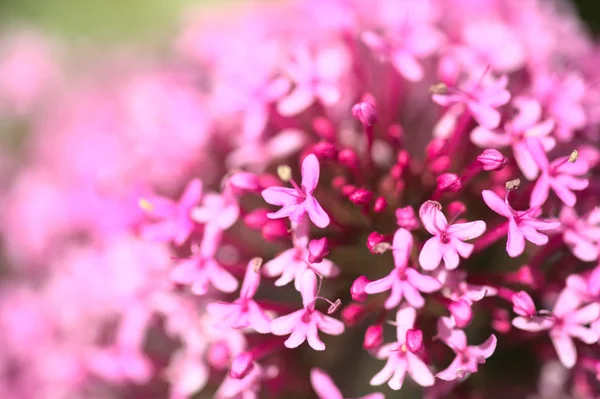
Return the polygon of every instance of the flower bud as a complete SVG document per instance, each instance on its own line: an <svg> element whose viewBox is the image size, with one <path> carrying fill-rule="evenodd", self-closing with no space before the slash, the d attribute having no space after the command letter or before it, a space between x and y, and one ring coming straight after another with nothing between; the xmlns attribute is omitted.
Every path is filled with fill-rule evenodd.
<svg viewBox="0 0 600 399"><path fill-rule="evenodd" d="M244 224L249 228L253 230L260 230L270 219L266 215L270 212L265 208L259 208L252 211L245 215L243 219Z"/></svg>
<svg viewBox="0 0 600 399"><path fill-rule="evenodd" d="M414 210L411 206L407 206L403 208L398 208L395 213L397 221L397 226L405 228L408 230L413 230L418 227L419 223Z"/></svg>
<svg viewBox="0 0 600 399"><path fill-rule="evenodd" d="M288 227L284 219L270 219L262 226L261 232L263 237L266 241L271 242L275 241L279 239L286 238L289 236Z"/></svg>
<svg viewBox="0 0 600 399"><path fill-rule="evenodd" d="M405 150L402 150L398 152L396 161L397 165L399 165L404 168L408 166L410 162L410 157L409 153Z"/></svg>
<svg viewBox="0 0 600 399"><path fill-rule="evenodd" d="M324 141L322 141L313 146L312 152L320 159L324 159L333 160L337 158L337 150L334 144Z"/></svg>
<svg viewBox="0 0 600 399"><path fill-rule="evenodd" d="M388 138L393 142L397 142L395 143L401 142L404 136L404 130L402 126L398 124L392 124L388 129L387 134Z"/></svg>
<svg viewBox="0 0 600 399"><path fill-rule="evenodd" d="M454 220L459 217L464 213L466 212L466 206L463 202L459 201L454 201L449 204L448 203L447 209L450 220Z"/></svg>
<svg viewBox="0 0 600 399"><path fill-rule="evenodd" d="M368 294L364 291L365 287L370 281L364 275L357 278L353 283L350 289L351 296L354 301L359 302L363 302L367 300Z"/></svg>
<svg viewBox="0 0 600 399"><path fill-rule="evenodd" d="M446 145L446 140L445 140L441 138L435 138L428 143L426 147L426 155L428 159L435 159L441 156L444 149Z"/></svg>
<svg viewBox="0 0 600 399"><path fill-rule="evenodd" d="M492 318L491 325L493 329L501 333L507 333L511 330L512 326L509 313L506 309L500 308L495 308L492 313Z"/></svg>
<svg viewBox="0 0 600 399"><path fill-rule="evenodd" d="M351 303L344 308L341 313L342 320L346 326L352 326L357 324L361 322L364 318L368 312L364 305L359 304L355 303Z"/></svg>
<svg viewBox="0 0 600 399"><path fill-rule="evenodd" d="M423 352L424 348L423 341L423 334L421 330L417 329L409 329L406 333L406 344L407 348L410 352L414 354L419 355Z"/></svg>
<svg viewBox="0 0 600 399"><path fill-rule="evenodd" d="M495 149L485 149L477 158L478 162L482 165L483 169L486 171L500 170L504 168L508 162L508 159L499 151Z"/></svg>
<svg viewBox="0 0 600 399"><path fill-rule="evenodd" d="M469 325L472 319L472 310L470 305L464 298L459 300L451 303L448 308L452 315L455 323L458 328L464 328Z"/></svg>
<svg viewBox="0 0 600 399"><path fill-rule="evenodd" d="M387 207L387 202L385 198L383 197L377 197L375 200L374 206L373 208L374 212L379 213L385 211L385 210Z"/></svg>
<svg viewBox="0 0 600 399"><path fill-rule="evenodd" d="M366 349L373 349L377 348L382 345L383 341L383 329L382 325L371 325L366 329L364 338L363 347Z"/></svg>
<svg viewBox="0 0 600 399"><path fill-rule="evenodd" d="M243 191L253 192L257 192L260 190L259 177L253 173L245 172L238 172L231 175L228 179L228 183L234 188Z"/></svg>
<svg viewBox="0 0 600 399"><path fill-rule="evenodd" d="M382 253L377 250L378 246L385 243L385 236L375 231L370 234L369 235L367 239L367 246L372 254L378 254Z"/></svg>
<svg viewBox="0 0 600 399"><path fill-rule="evenodd" d="M366 189L362 188L357 188L349 197L349 199L353 204L358 205L366 205L370 203L372 201L373 197L373 193L370 191Z"/></svg>
<svg viewBox="0 0 600 399"><path fill-rule="evenodd" d="M446 172L450 167L451 163L451 161L449 157L444 155L435 159L430 165L430 169L433 173L438 174Z"/></svg>
<svg viewBox="0 0 600 399"><path fill-rule="evenodd" d="M376 107L372 104L366 101L362 101L354 105L351 110L354 117L360 121L363 125L369 127L376 123L378 118Z"/></svg>
<svg viewBox="0 0 600 399"><path fill-rule="evenodd" d="M511 299L513 304L513 311L517 314L521 316L528 317L532 317L536 315L537 311L534 303L532 299L526 291L520 291L512 295Z"/></svg>
<svg viewBox="0 0 600 399"><path fill-rule="evenodd" d="M458 175L451 173L445 173L437 177L437 188L439 191L446 192L446 191L455 192L462 190L462 183L460 178Z"/></svg>
<svg viewBox="0 0 600 399"><path fill-rule="evenodd" d="M345 177L343 176L337 176L333 178L331 184L332 188L336 189L341 191L343 186L346 185L347 182Z"/></svg>
<svg viewBox="0 0 600 399"><path fill-rule="evenodd" d="M341 188L341 192L344 196L348 197L354 193L357 189L356 187L350 184L346 184Z"/></svg>
<svg viewBox="0 0 600 399"><path fill-rule="evenodd" d="M344 149L339 152L338 157L338 162L347 168L353 170L358 168L360 164L359 159L357 155L353 150L349 149Z"/></svg>
<svg viewBox="0 0 600 399"><path fill-rule="evenodd" d="M230 377L237 379L243 379L254 369L254 365L253 356L247 352L243 352L235 357L232 361L231 367L229 373Z"/></svg>
<svg viewBox="0 0 600 399"><path fill-rule="evenodd" d="M327 240L324 236L323 238L316 240L311 240L308 245L309 256L308 259L310 263L321 263L324 257L326 257L329 253Z"/></svg>
<svg viewBox="0 0 600 399"><path fill-rule="evenodd" d="M542 272L537 268L533 268L528 265L524 265L516 271L509 274L505 277L506 282L519 284L528 286L534 289L536 289L544 284L544 276Z"/></svg>
<svg viewBox="0 0 600 399"><path fill-rule="evenodd" d="M326 140L331 141L335 141L336 137L336 127L334 123L330 120L324 117L318 117L313 120L312 126L315 132L321 137Z"/></svg>
<svg viewBox="0 0 600 399"><path fill-rule="evenodd" d="M213 367L217 369L222 370L226 369L229 365L230 360L231 356L231 352L228 344L224 341L219 341L214 343L208 348L207 355L207 360L209 364Z"/></svg>

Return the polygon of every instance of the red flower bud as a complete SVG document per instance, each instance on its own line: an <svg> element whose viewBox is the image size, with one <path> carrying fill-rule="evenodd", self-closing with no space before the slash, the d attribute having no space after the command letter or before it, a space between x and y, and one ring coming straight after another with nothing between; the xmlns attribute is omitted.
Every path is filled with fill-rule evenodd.
<svg viewBox="0 0 600 399"><path fill-rule="evenodd" d="M447 205L448 214L450 219L454 220L464 213L466 212L466 206L463 202L459 201L454 201Z"/></svg>
<svg viewBox="0 0 600 399"><path fill-rule="evenodd" d="M347 168L353 170L358 168L360 164L359 159L357 155L353 150L349 149L344 149L339 152L338 157L338 162Z"/></svg>
<svg viewBox="0 0 600 399"><path fill-rule="evenodd" d="M481 164L486 171L499 170L503 169L508 163L508 159L499 151L495 149L486 149L476 158Z"/></svg>
<svg viewBox="0 0 600 399"><path fill-rule="evenodd" d="M261 230L262 235L265 240L271 242L284 238L289 237L288 226L284 220L285 219L274 219L266 222L263 226Z"/></svg>
<svg viewBox="0 0 600 399"><path fill-rule="evenodd" d="M370 191L366 189L362 188L359 188L353 192L349 197L349 199L353 204L358 205L366 205L370 203L372 201L373 197L373 193Z"/></svg>
<svg viewBox="0 0 600 399"><path fill-rule="evenodd" d="M244 216L243 221L246 226L254 230L258 230L262 228L267 222L271 220L266 216L269 211L265 208L260 208L250 212Z"/></svg>
<svg viewBox="0 0 600 399"><path fill-rule="evenodd" d="M387 202L385 198L383 197L379 197L375 199L374 207L373 208L374 212L379 213L384 211L387 207Z"/></svg>
<svg viewBox="0 0 600 399"><path fill-rule="evenodd" d="M311 240L308 245L309 255L308 259L310 263L318 263L322 262L323 258L329 254L328 246L327 244L327 240L324 236L323 238L316 240Z"/></svg>
<svg viewBox="0 0 600 399"><path fill-rule="evenodd" d="M378 116L376 108L373 104L364 101L356 104L352 107L352 112L353 116L359 120L364 126L371 126L377 122Z"/></svg>
<svg viewBox="0 0 600 399"><path fill-rule="evenodd" d="M332 160L336 159L337 155L337 150L334 144L326 141L322 141L313 146L312 152L320 159L327 159Z"/></svg>
<svg viewBox="0 0 600 399"><path fill-rule="evenodd" d="M448 191L452 192L456 192L462 190L462 183L460 178L458 175L451 173L445 173L437 177L437 189L444 192Z"/></svg>
<svg viewBox="0 0 600 399"><path fill-rule="evenodd" d="M350 289L350 292L353 300L359 302L363 302L367 300L368 294L364 290L365 286L371 282L364 275L357 278L353 283Z"/></svg>
<svg viewBox="0 0 600 399"><path fill-rule="evenodd" d="M364 338L363 347L366 349L373 349L377 348L382 345L383 341L383 327L380 325L370 325L366 330Z"/></svg>
<svg viewBox="0 0 600 399"><path fill-rule="evenodd" d="M241 191L256 192L260 191L259 177L253 173L245 172L238 172L231 175L228 179L228 183L234 188Z"/></svg>
<svg viewBox="0 0 600 399"><path fill-rule="evenodd" d="M408 230L414 230L419 226L419 222L416 216L414 209L410 206L407 206L403 208L398 208L395 213L397 221L397 225L404 228Z"/></svg>
<svg viewBox="0 0 600 399"><path fill-rule="evenodd" d="M513 311L520 316L528 317L532 317L536 315L537 311L534 303L532 299L526 291L520 291L514 294L513 294L511 299L513 304Z"/></svg>
<svg viewBox="0 0 600 399"><path fill-rule="evenodd" d="M355 303L351 303L344 308L341 313L342 320L346 326L352 326L357 324L361 322L364 318L368 312L364 305L359 304Z"/></svg>
<svg viewBox="0 0 600 399"><path fill-rule="evenodd" d="M326 140L331 141L335 141L336 137L336 127L334 123L330 120L324 117L318 117L313 120L313 128L316 133L321 137Z"/></svg>
<svg viewBox="0 0 600 399"><path fill-rule="evenodd" d="M378 232L372 232L367 239L367 246L372 254L379 254L384 252L382 246L389 243L386 242L386 237Z"/></svg>
<svg viewBox="0 0 600 399"><path fill-rule="evenodd" d="M413 353L418 355L422 353L424 348L423 341L423 334L421 330L417 329L409 329L406 333L406 345L409 351Z"/></svg>

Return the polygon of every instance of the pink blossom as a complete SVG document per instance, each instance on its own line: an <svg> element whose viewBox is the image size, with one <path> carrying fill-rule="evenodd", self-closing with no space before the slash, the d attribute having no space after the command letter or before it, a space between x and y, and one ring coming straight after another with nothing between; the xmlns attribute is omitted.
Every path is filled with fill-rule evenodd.
<svg viewBox="0 0 600 399"><path fill-rule="evenodd" d="M310 378L312 386L317 395L321 399L343 399L343 396L329 375L328 375L322 370L318 368L312 368L310 374ZM356 399L384 399L384 395L381 393L368 394Z"/></svg>
<svg viewBox="0 0 600 399"><path fill-rule="evenodd" d="M325 350L325 345L319 338L318 331L320 330L327 334L334 335L341 335L344 331L344 327L343 323L329 316L323 314L315 309L318 287L316 274L311 270L306 270L303 275L300 290L304 308L273 320L271 324L271 330L274 335L285 335L290 334L289 338L285 341L285 346L289 348L296 348L306 340L314 350L321 351Z"/></svg>
<svg viewBox="0 0 600 399"><path fill-rule="evenodd" d="M467 276L467 272L463 270L458 270L438 269L437 272L436 277L443 285L442 294L453 301L457 302L463 300L470 304L472 304L481 300L486 297L497 295L497 289L491 286L470 284L466 280Z"/></svg>
<svg viewBox="0 0 600 399"><path fill-rule="evenodd" d="M529 97L516 97L511 104L518 110L518 114L510 121L505 124L503 130L493 130L480 126L473 130L470 137L473 143L483 148L503 148L511 145L514 158L521 171L528 180L534 180L539 172L538 166L530 152L527 143L533 139L539 140L546 152L553 149L556 143L555 139L550 135L556 125L552 119L540 120L542 116L542 108L539 102Z"/></svg>
<svg viewBox="0 0 600 399"><path fill-rule="evenodd" d="M502 76L497 79L489 75L475 78L472 77L459 88L448 88L446 93L432 95L433 101L443 106L450 106L454 104L464 104L475 120L483 127L489 129L494 129L500 124L501 116L497 108L509 102L511 96L506 87L508 83L508 76Z"/></svg>
<svg viewBox="0 0 600 399"><path fill-rule="evenodd" d="M308 231L308 221L305 220L298 225L294 233L293 240L294 247L286 250L281 253L273 259L267 262L262 266L265 276L270 277L280 277L274 282L275 286L285 286L293 280L295 288L299 291L304 273L309 268L317 272L322 276L331 278L337 276L340 272L339 267L329 260L325 259L318 263L309 263L310 257Z"/></svg>
<svg viewBox="0 0 600 399"><path fill-rule="evenodd" d="M407 332L413 328L416 317L416 311L413 307L403 306L397 311L396 318L396 333L397 341L383 346L378 350L376 356L380 359L388 359L384 368L371 379L370 384L374 386L382 385L383 383L388 382L389 387L394 390L399 390L402 386L407 372L415 382L421 386L426 387L432 386L435 381L434 377L426 363L413 353L407 349L407 345L406 340Z"/></svg>
<svg viewBox="0 0 600 399"><path fill-rule="evenodd" d="M551 315L544 317L528 317L518 316L512 321L513 326L522 330L537 332L545 330L549 330L550 338L558 355L560 361L566 368L572 368L576 364L577 358L577 354L573 338L576 338L589 345L596 343L599 338L598 334L591 329L584 326L600 319L600 303L594 303L578 308L580 301L575 294L568 289L564 289L560 294L555 304Z"/></svg>
<svg viewBox="0 0 600 399"><path fill-rule="evenodd" d="M279 100L277 107L279 113L286 116L293 116L307 109L315 100L319 100L324 106L331 106L337 103L341 98L340 81L347 67L348 55L343 47L333 47L321 49L314 56L306 46L299 46L295 52L293 61L286 64L284 68L288 76L296 85L291 93Z"/></svg>
<svg viewBox="0 0 600 399"><path fill-rule="evenodd" d="M265 369L256 364L249 373L242 378L234 378L229 375L227 375L217 390L213 397L216 399L235 399L239 398L248 399L258 399L261 388L262 380L266 378L268 373Z"/></svg>
<svg viewBox="0 0 600 399"><path fill-rule="evenodd" d="M178 262L176 266L171 273L171 280L180 284L191 285L192 292L197 295L205 295L208 291L210 285L223 292L232 293L238 288L238 280L221 266L214 258L219 243L222 235L221 231L215 228L205 230L204 236L199 247L191 257Z"/></svg>
<svg viewBox="0 0 600 399"><path fill-rule="evenodd" d="M600 208L595 208L586 215L582 217L578 216L573 208L563 207L559 216L560 220L564 227L563 234L563 239L573 254L581 260L588 262L595 261L600 256Z"/></svg>
<svg viewBox="0 0 600 399"><path fill-rule="evenodd" d="M483 199L490 209L499 214L508 218L509 222L508 236L506 248L508 254L512 257L516 257L523 253L525 246L525 239L539 246L545 245L548 241L548 237L538 231L552 230L560 226L559 222L537 219L541 212L539 208L535 207L525 211L516 211L508 204L508 197L503 201L498 195L489 190L483 190L482 195Z"/></svg>
<svg viewBox="0 0 600 399"><path fill-rule="evenodd" d="M154 196L140 199L139 204L142 209L153 219L158 221L153 224L147 224L142 227L141 233L143 237L150 240L165 241L172 241L177 245L182 245L193 231L195 224L191 217L192 208L202 199L202 182L198 179L194 179L189 182L180 198L178 202L174 202L170 199L158 196Z"/></svg>
<svg viewBox="0 0 600 399"><path fill-rule="evenodd" d="M588 172L589 168L588 164L583 160L573 159L573 156L568 156L560 157L549 163L545 153L539 143L533 142L528 144L531 152L542 173L537 180L531 195L530 202L531 207L538 206L542 206L546 201L549 195L549 190L552 189L561 201L566 205L572 207L576 204L577 198L573 191L581 191L588 187L590 180L580 177Z"/></svg>
<svg viewBox="0 0 600 399"><path fill-rule="evenodd" d="M483 234L486 228L485 222L481 221L477 221L466 223L457 223L449 225L444 215L441 211L441 206L438 202L432 201L427 201L420 207L419 214L423 225L428 232L434 236L426 241L419 255L419 262L425 270L435 270L443 259L446 268L451 270L456 268L459 263L459 255L464 258L468 258L471 254L473 250L473 244L465 243L464 240L470 240Z"/></svg>
<svg viewBox="0 0 600 399"><path fill-rule="evenodd" d="M492 334L485 342L477 346L468 346L466 335L462 330L456 329L453 321L449 318L445 317L441 317L438 321L438 337L455 352L456 356L450 365L444 370L437 373L436 376L442 380L449 381L465 378L469 374L477 372L479 364L484 364L489 357L493 354L496 348L497 341L496 336Z"/></svg>
<svg viewBox="0 0 600 399"><path fill-rule="evenodd" d="M439 290L442 285L438 280L433 277L421 274L414 269L408 267L408 263L413 244L413 238L411 233L404 228L400 228L395 232L392 246L395 266L389 275L381 279L369 283L364 287L364 292L368 294L374 294L391 290L390 295L383 306L387 309L391 309L399 305L403 298L412 306L416 308L424 307L425 301L420 292L430 293Z"/></svg>
<svg viewBox="0 0 600 399"><path fill-rule="evenodd" d="M248 263L239 298L232 303L220 302L209 303L206 310L222 320L218 325L220 328L251 328L262 334L270 332L270 318L253 299L254 295L260 284L260 272L256 269L258 260L254 259Z"/></svg>
<svg viewBox="0 0 600 399"><path fill-rule="evenodd" d="M587 274L585 275L573 274L567 277L566 282L567 289L573 292L580 301L581 303L600 302L600 265L598 265Z"/></svg>
<svg viewBox="0 0 600 399"><path fill-rule="evenodd" d="M87 365L90 370L97 375L107 380L117 383L121 383L125 381L131 381L139 384L146 383L152 376L153 371L151 363L140 351L111 349L112 350L98 350L88 354Z"/></svg>
<svg viewBox="0 0 600 399"><path fill-rule="evenodd" d="M190 214L192 219L199 224L209 225L213 225L222 230L226 230L232 226L238 219L240 210L237 200L230 189L225 189L222 194L212 193L206 193L203 198L202 205L192 209Z"/></svg>
<svg viewBox="0 0 600 399"><path fill-rule="evenodd" d="M262 192L262 196L267 203L274 205L283 206L278 212L267 214L272 219L288 217L295 223L300 223L306 213L317 227L324 228L328 226L330 222L329 216L313 196L313 193L317 186L319 180L320 168L319 162L317 158L314 154L309 154L304 160L302 164L302 180L300 188L297 186L293 189L281 187L269 187Z"/></svg>

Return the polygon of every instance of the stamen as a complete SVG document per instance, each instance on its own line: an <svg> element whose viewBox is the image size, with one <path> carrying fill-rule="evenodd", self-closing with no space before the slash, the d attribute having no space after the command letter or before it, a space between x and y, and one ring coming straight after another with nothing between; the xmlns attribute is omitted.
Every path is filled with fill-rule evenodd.
<svg viewBox="0 0 600 399"><path fill-rule="evenodd" d="M518 179L509 180L511 181L506 182L505 189L506 187L507 192L510 191L518 189L521 183L520 179L516 178Z"/></svg>
<svg viewBox="0 0 600 399"><path fill-rule="evenodd" d="M573 150L568 160L569 162L573 163L577 161L578 157L578 152L577 150Z"/></svg>
<svg viewBox="0 0 600 399"><path fill-rule="evenodd" d="M440 82L433 85L429 87L429 92L432 94L444 95L448 94L449 90L448 86L444 83Z"/></svg>
<svg viewBox="0 0 600 399"><path fill-rule="evenodd" d="M263 263L263 259L260 257L256 257L252 259L251 259L250 263L252 264L252 269L253 267L254 272L259 272L260 269Z"/></svg>
<svg viewBox="0 0 600 399"><path fill-rule="evenodd" d="M292 178L292 170L290 166L286 165L279 165L277 168L277 174L280 179L284 182L289 182Z"/></svg>
<svg viewBox="0 0 600 399"><path fill-rule="evenodd" d="M138 202L138 206L144 211L148 212L152 212L155 208L154 204L148 200L144 198L140 198Z"/></svg>

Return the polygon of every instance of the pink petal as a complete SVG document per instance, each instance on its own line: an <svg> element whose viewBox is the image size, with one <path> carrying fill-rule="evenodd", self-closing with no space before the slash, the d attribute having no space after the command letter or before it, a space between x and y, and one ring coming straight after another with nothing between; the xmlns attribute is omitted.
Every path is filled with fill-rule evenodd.
<svg viewBox="0 0 600 399"><path fill-rule="evenodd" d="M486 225L484 221L477 221L466 223L457 223L448 227L447 232L452 236L456 237L462 241L469 240L476 238L480 236L484 233L486 229Z"/></svg>
<svg viewBox="0 0 600 399"><path fill-rule="evenodd" d="M306 212L311 220L317 227L322 228L327 227L330 223L330 219L328 215L317 201L312 195L308 195L304 203Z"/></svg>
<svg viewBox="0 0 600 399"><path fill-rule="evenodd" d="M406 333L408 330L413 328L416 318L417 313L415 309L411 307L406 305L402 305L399 309L396 314L396 329L397 341L401 343L405 343Z"/></svg>
<svg viewBox="0 0 600 399"><path fill-rule="evenodd" d="M299 151L307 142L307 137L306 133L297 129L289 128L283 130L266 142L266 147L268 154L270 154L272 158L285 158Z"/></svg>
<svg viewBox="0 0 600 399"><path fill-rule="evenodd" d="M586 344L591 345L597 343L599 338L598 334L591 329L578 325L574 325L566 328L564 332L571 336L580 340Z"/></svg>
<svg viewBox="0 0 600 399"><path fill-rule="evenodd" d="M275 319L271 322L271 332L275 335L280 336L290 334L298 325L302 324L301 320L305 312L304 308L286 315L282 316Z"/></svg>
<svg viewBox="0 0 600 399"><path fill-rule="evenodd" d="M203 184L201 180L196 178L191 180L187 185L179 201L178 205L183 208L191 208L199 203L202 197L203 189Z"/></svg>
<svg viewBox="0 0 600 399"><path fill-rule="evenodd" d="M507 134L500 133L478 126L471 133L470 138L473 143L478 146L482 148L500 148L505 147L511 144L512 138Z"/></svg>
<svg viewBox="0 0 600 399"><path fill-rule="evenodd" d="M405 272L407 277L408 282L413 286L417 288L419 291L429 293L434 292L440 289L442 285L440 281L433 277L424 275L419 273L415 270L411 268L407 268Z"/></svg>
<svg viewBox="0 0 600 399"><path fill-rule="evenodd" d="M325 333L329 335L336 335L334 336L341 335L345 330L344 323L338 320L326 315L321 315L321 316L317 324L318 328Z"/></svg>
<svg viewBox="0 0 600 399"><path fill-rule="evenodd" d="M398 362L393 358L395 357L390 356L382 370L375 374L370 381L370 385L375 386L381 385L390 379L394 373L394 372L398 367Z"/></svg>
<svg viewBox="0 0 600 399"><path fill-rule="evenodd" d="M277 105L277 111L283 116L293 116L302 112L311 106L314 101L314 95L312 91L309 87L297 86L290 94L279 101Z"/></svg>
<svg viewBox="0 0 600 399"><path fill-rule="evenodd" d="M573 192L563 185L559 184L554 180L551 185L555 193L560 200L567 206L573 207L577 201L577 197Z"/></svg>
<svg viewBox="0 0 600 399"><path fill-rule="evenodd" d="M563 366L567 368L573 368L576 362L577 358L577 354L574 342L569 336L565 334L556 335L552 335L550 337L556 351L559 359Z"/></svg>
<svg viewBox="0 0 600 399"><path fill-rule="evenodd" d="M263 190L261 194L264 200L268 203L274 205L281 206L294 205L298 203L299 194L296 189L274 186Z"/></svg>
<svg viewBox="0 0 600 399"><path fill-rule="evenodd" d="M466 371L463 365L462 360L460 355L457 356L447 368L436 374L436 377L446 381L453 381L460 378L464 376Z"/></svg>
<svg viewBox="0 0 600 399"><path fill-rule="evenodd" d="M526 331L533 332L538 332L550 329L554 325L553 321L549 318L539 317L525 317L519 316L512 320L512 325L516 328Z"/></svg>
<svg viewBox="0 0 600 399"><path fill-rule="evenodd" d="M466 243L458 239L454 238L452 238L450 244L456 251L461 256L466 259L467 258L469 258L473 251L474 247L474 245L469 243Z"/></svg>
<svg viewBox="0 0 600 399"><path fill-rule="evenodd" d="M578 307L580 303L578 298L576 294L569 290L564 289L559 295L554 305L553 314L559 317L562 317L572 312Z"/></svg>
<svg viewBox="0 0 600 399"><path fill-rule="evenodd" d="M271 219L278 219L288 217L290 217L291 220L293 215L298 212L299 208L303 214L304 210L300 205L289 205L281 208L279 211L275 212L267 213L267 217Z"/></svg>
<svg viewBox="0 0 600 399"><path fill-rule="evenodd" d="M276 257L269 261L263 264L262 269L266 277L275 277L281 275L285 269L293 263L296 252L296 248L291 248L281 253Z"/></svg>
<svg viewBox="0 0 600 399"><path fill-rule="evenodd" d="M530 207L541 207L546 201L549 195L550 183L547 174L542 174L538 179L533 189L530 199Z"/></svg>
<svg viewBox="0 0 600 399"><path fill-rule="evenodd" d="M521 232L527 240L535 244L535 245L542 246L548 243L548 238L545 234L540 233L532 227L524 224L519 227Z"/></svg>
<svg viewBox="0 0 600 399"><path fill-rule="evenodd" d="M287 78L282 77L276 78L269 82L264 89L264 96L267 101L275 101L284 96L289 90L291 86L291 82Z"/></svg>
<svg viewBox="0 0 600 399"><path fill-rule="evenodd" d="M444 215L440 209L441 205L434 201L427 201L423 203L419 210L419 215L422 221L423 225L428 232L433 235L437 235L446 230L447 226L447 221Z"/></svg>
<svg viewBox="0 0 600 399"><path fill-rule="evenodd" d="M540 102L532 98L519 96L513 99L512 104L514 107L518 109L518 114L511 122L512 126L515 131L521 132L537 123L541 117L542 113L542 108Z"/></svg>
<svg viewBox="0 0 600 399"><path fill-rule="evenodd" d="M411 82L416 82L420 81L423 77L423 69L422 67L413 55L405 51L401 50L399 51L395 51L391 56L391 62L394 67L398 72L401 75L406 79Z"/></svg>
<svg viewBox="0 0 600 399"><path fill-rule="evenodd" d="M593 303L579 309L572 315L568 315L568 321L579 324L588 324L597 320L600 316L600 303Z"/></svg>
<svg viewBox="0 0 600 399"><path fill-rule="evenodd" d="M543 170L547 170L549 166L547 155L543 146L540 140L536 138L526 138L525 143L530 154L538 166Z"/></svg>
<svg viewBox="0 0 600 399"><path fill-rule="evenodd" d="M315 273L311 270L307 269L302 276L300 291L302 298L304 308L306 308L313 304L317 294L318 284L317 277Z"/></svg>
<svg viewBox="0 0 600 399"><path fill-rule="evenodd" d="M479 124L488 129L492 129L496 128L500 124L501 116L499 112L494 108L488 105L483 104L479 102L469 101L467 105L469 110L474 118Z"/></svg>
<svg viewBox="0 0 600 399"><path fill-rule="evenodd" d="M525 246L525 238L519 227L512 217L509 221L509 228L507 241L506 248L507 252L510 257L516 257L522 254L524 250Z"/></svg>
<svg viewBox="0 0 600 399"><path fill-rule="evenodd" d="M308 325L308 328L306 336L309 346L317 351L322 351L326 349L325 345L319 337L318 332L317 324L313 322Z"/></svg>
<svg viewBox="0 0 600 399"><path fill-rule="evenodd" d="M385 397L383 393L373 393L361 397L357 399L385 399Z"/></svg>
<svg viewBox="0 0 600 399"><path fill-rule="evenodd" d="M408 263L412 249L413 245L413 237L411 233L407 230L403 228L399 228L395 233L393 239L393 249L394 263L396 268L401 268L405 267Z"/></svg>
<svg viewBox="0 0 600 399"><path fill-rule="evenodd" d="M403 297L404 291L404 284L396 278L395 278L391 287L391 291L389 296L384 303L384 309L391 309L397 306L401 301Z"/></svg>
<svg viewBox="0 0 600 399"><path fill-rule="evenodd" d="M492 191L488 190L482 191L482 196L484 201L490 209L499 214L508 218L512 217L512 211L506 202L500 198L497 194Z"/></svg>
<svg viewBox="0 0 600 399"><path fill-rule="evenodd" d="M338 86L330 83L321 82L317 85L315 89L316 95L323 105L327 106L331 106L339 102L341 98L342 94Z"/></svg>
<svg viewBox="0 0 600 399"><path fill-rule="evenodd" d="M480 345L471 347L471 351L475 356L480 357L480 356L486 359L492 356L496 348L497 344L497 338L493 333L489 338Z"/></svg>
<svg viewBox="0 0 600 399"><path fill-rule="evenodd" d="M446 268L450 270L456 269L458 267L460 260L458 253L454 247L450 244L442 244L441 249L442 247L442 255L444 262Z"/></svg>
<svg viewBox="0 0 600 399"><path fill-rule="evenodd" d="M415 288L410 284L406 282L402 282L401 287L403 295L406 300L412 307L417 308L422 308L425 303L424 299L416 288ZM386 306L387 309L395 307L393 306Z"/></svg>
<svg viewBox="0 0 600 399"><path fill-rule="evenodd" d="M340 268L332 262L326 259L325 258L322 262L312 265L312 268L321 274L322 276L330 278L337 277L340 273Z"/></svg>
<svg viewBox="0 0 600 399"><path fill-rule="evenodd" d="M512 148L514 157L517 164L519 168L528 181L534 180L537 176L539 172L539 168L533 157L530 152L525 142L521 141L513 144Z"/></svg>
<svg viewBox="0 0 600 399"><path fill-rule="evenodd" d="M177 226L170 220L166 220L151 224L147 224L142 226L140 232L142 238L147 241L166 242L170 241L177 233Z"/></svg>
<svg viewBox="0 0 600 399"><path fill-rule="evenodd" d="M318 184L320 173L320 165L318 159L313 153L307 155L304 159L302 163L302 180L301 184L304 189L307 193L312 193L316 188Z"/></svg>
<svg viewBox="0 0 600 399"><path fill-rule="evenodd" d="M199 269L201 266L198 264L199 260L194 258L179 262L175 268L171 271L170 275L170 279L176 283L185 284L190 284L194 282L202 273Z"/></svg>
<svg viewBox="0 0 600 399"><path fill-rule="evenodd" d="M240 297L248 298L252 298L256 292L260 284L260 273L254 269L255 265L255 261L250 261L246 269L245 275L240 292Z"/></svg>
<svg viewBox="0 0 600 399"><path fill-rule="evenodd" d="M403 384L405 377L407 369L407 362L403 359L395 365L396 367L391 378L388 382L388 386L393 390L400 390Z"/></svg>
<svg viewBox="0 0 600 399"><path fill-rule="evenodd" d="M533 126L525 131L525 137L537 137L539 140L550 134L555 127L555 121L551 119L547 119ZM545 150L548 151L554 147L555 143L553 137L550 146L552 148L548 148L544 145Z"/></svg>
<svg viewBox="0 0 600 399"><path fill-rule="evenodd" d="M214 261L210 260L207 261L205 266L210 280L213 286L222 292L229 293L233 292L237 289L239 284L237 280L234 276L219 265Z"/></svg>
<svg viewBox="0 0 600 399"><path fill-rule="evenodd" d="M310 378L313 389L317 394L320 399L344 399L341 393L330 377L322 370L317 368L312 368L310 374Z"/></svg>
<svg viewBox="0 0 600 399"><path fill-rule="evenodd" d="M391 288L394 281L397 277L392 273L381 279L373 281L367 284L364 289L365 293L370 294L375 294L387 291Z"/></svg>
<svg viewBox="0 0 600 399"><path fill-rule="evenodd" d="M435 236L426 241L420 253L419 258L419 262L423 269L428 270L433 270L437 268L441 262L442 258L442 250L439 238Z"/></svg>
<svg viewBox="0 0 600 399"><path fill-rule="evenodd" d="M271 321L270 317L259 307L257 303L253 301L248 302L249 321L252 327L259 333L264 334L272 332L270 326Z"/></svg>
<svg viewBox="0 0 600 399"><path fill-rule="evenodd" d="M284 343L286 347L291 349L295 348L299 346L306 340L307 336L307 326L303 324L300 324L293 330L291 334L288 338Z"/></svg>
<svg viewBox="0 0 600 399"><path fill-rule="evenodd" d="M428 387L434 385L435 379L428 366L419 358L411 352L407 352L406 355L408 372L412 379L418 384L423 387Z"/></svg>

